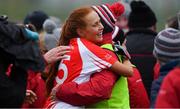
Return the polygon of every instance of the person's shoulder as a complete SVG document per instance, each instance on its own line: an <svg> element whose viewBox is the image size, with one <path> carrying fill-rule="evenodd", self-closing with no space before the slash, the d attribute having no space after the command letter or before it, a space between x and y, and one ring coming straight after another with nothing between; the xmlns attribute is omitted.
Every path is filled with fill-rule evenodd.
<svg viewBox="0 0 180 109"><path fill-rule="evenodd" d="M167 76L168 76L173 79L177 78L178 77L180 81L180 78L178 76L180 73L180 67L175 67L174 69L169 72Z"/></svg>
<svg viewBox="0 0 180 109"><path fill-rule="evenodd" d="M88 40L81 38L80 39L80 40L84 46L85 45L87 48L95 50L100 50L101 49L102 51L102 48L94 43Z"/></svg>
<svg viewBox="0 0 180 109"><path fill-rule="evenodd" d="M180 78L179 79L180 71L180 67L177 67L175 68L169 72L167 76L165 77L163 81L166 83L164 84L171 83L169 84L173 85L173 87L176 87L178 85L179 88Z"/></svg>

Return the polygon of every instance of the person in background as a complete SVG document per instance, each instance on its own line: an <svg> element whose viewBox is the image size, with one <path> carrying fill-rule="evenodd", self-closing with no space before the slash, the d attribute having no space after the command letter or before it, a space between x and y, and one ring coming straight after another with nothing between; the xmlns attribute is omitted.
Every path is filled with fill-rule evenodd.
<svg viewBox="0 0 180 109"><path fill-rule="evenodd" d="M177 15L175 16L169 17L166 21L165 28L171 28L178 29L178 16Z"/></svg>
<svg viewBox="0 0 180 109"><path fill-rule="evenodd" d="M58 46L59 39L61 34L61 29L60 25L62 25L58 23L60 23L60 19L59 21L56 17L52 17L52 16L48 19L46 19L43 25L43 28L45 32L44 35L44 40L43 45L44 43L45 52L47 52L52 49ZM50 65L47 65L44 71L43 76L47 78L49 74L48 75ZM61 48L63 48L62 46Z"/></svg>
<svg viewBox="0 0 180 109"><path fill-rule="evenodd" d="M53 20L49 19L47 19L43 24L43 28L45 32L44 37L44 44L46 51L48 51L53 48L55 48L58 44L59 39L60 37L60 33L61 31L60 30L62 29L58 28L58 24L57 26L56 24Z"/></svg>
<svg viewBox="0 0 180 109"><path fill-rule="evenodd" d="M179 77L180 68L180 64L178 61L178 65L172 70L168 73L164 79L158 94L156 100L155 104L155 108L180 108L180 104L179 101L180 97L180 93L179 93L180 91L179 86L180 82Z"/></svg>
<svg viewBox="0 0 180 109"><path fill-rule="evenodd" d="M161 87L157 96L155 104L155 108L180 108L180 102L179 104L180 94L180 90L179 86L180 82L180 76L179 78L180 72L180 59L175 62L177 62L177 66L172 69L166 76L163 81Z"/></svg>
<svg viewBox="0 0 180 109"><path fill-rule="evenodd" d="M64 53L68 52L69 49L70 51L70 47L62 46L54 48L53 48L46 53L44 54L44 58L46 62L46 66L43 72L38 72L28 71L28 75L26 95L24 102L24 105L23 103L22 108L42 108L44 104L47 97L46 96L46 87L45 83L46 79L48 76L47 71L48 73L49 64L59 60L63 58Z"/></svg>
<svg viewBox="0 0 180 109"><path fill-rule="evenodd" d="M39 10L35 10L35 11L28 13L25 17L23 23L26 24L30 24L34 25L36 29L39 34L39 40L40 48L43 54L47 51L45 51L44 42L44 35L43 24L45 20L49 18L49 16L43 11Z"/></svg>
<svg viewBox="0 0 180 109"><path fill-rule="evenodd" d="M27 81L29 84L29 79L28 75L34 75L35 72L42 72L44 69L44 62L46 59L46 63L50 63L63 57L62 55L65 53L64 50L67 51L67 47L63 46L53 49L44 55L44 60L39 50L38 46L37 41L39 38L37 33L32 31L36 30L35 29L32 24L25 25L12 23L8 21L7 22L7 17L0 17L0 30L1 34L1 38L0 49L1 49L0 58L1 63L0 66L1 74L0 78L1 82L0 89L1 87L1 94L2 94L0 98L1 104L0 102L0 107L3 107L8 108L6 107L20 108L23 101L31 103L38 99L35 93L31 90L26 90L26 85ZM39 103L42 100L38 100ZM13 35L10 33L14 33ZM31 72L28 71L30 70ZM35 80L37 83L36 79ZM41 85L43 84L38 84ZM45 91L44 94L45 96Z"/></svg>
<svg viewBox="0 0 180 109"><path fill-rule="evenodd" d="M43 30L43 24L45 20L49 18L49 16L44 12L40 10L36 10L32 12L31 12L26 15L24 19L23 24L33 24L35 27L38 33L41 33Z"/></svg>
<svg viewBox="0 0 180 109"><path fill-rule="evenodd" d="M178 29L178 16L172 16L174 17L170 17L166 20L165 27L166 28L171 28ZM154 67L154 80L158 78L159 77L160 65L158 61L157 61Z"/></svg>
<svg viewBox="0 0 180 109"><path fill-rule="evenodd" d="M39 47L37 41L38 37L37 33L31 31L25 26L16 25L15 23L9 22L5 16L1 16L0 19L0 48L0 95L0 107L3 108L20 108L25 98L27 80L28 70L36 71L40 71L44 70L45 62L40 52Z"/></svg>
<svg viewBox="0 0 180 109"><path fill-rule="evenodd" d="M24 108L41 108L44 103L45 99L45 93L39 93L40 91L44 92L45 87L45 83L43 79L41 73L43 72L38 72L28 71L32 73L28 73L28 82L27 86L26 95L27 95L24 103L22 106ZM44 36L43 24L45 20L49 18L49 16L44 12L40 10L36 10L27 14L24 19L23 24L25 25L30 24L34 26L35 27L34 31L38 32L39 35L38 40L40 48L40 49L43 55L46 51L45 50L44 43L43 45L44 40L43 36Z"/></svg>
<svg viewBox="0 0 180 109"><path fill-rule="evenodd" d="M41 72L37 72L29 71L28 75L28 79L26 92L26 96L24 101L24 105L23 103L22 108L42 108L44 105L45 101L47 97L46 94L46 87L45 82L49 74L47 74L47 68L50 64L60 60L64 58L64 54L70 51L71 49L70 47L66 46L59 46L50 50L46 53L43 56L46 62L46 66L44 70Z"/></svg>
<svg viewBox="0 0 180 109"><path fill-rule="evenodd" d="M46 98L46 89L45 82L48 75L47 73L49 68L48 64L52 62L49 61L57 61L62 58L64 50L66 51L68 48L64 46L59 47L55 48L53 47L56 47L56 42L60 39L58 38L60 34L60 29L56 28L57 27L52 20L46 19L43 26L45 30L44 36L52 36L53 39L55 39L55 42L50 41L52 44L45 46L46 47L46 51L45 52L49 51L48 53L44 54L44 57L47 62L47 64L43 72L37 72L29 71L28 76L28 82L27 87L25 100L23 106L22 104L22 108L42 108L45 102ZM52 31L54 34L55 35L51 35ZM36 31L35 29L32 31ZM45 39L44 44L46 41ZM52 49L51 50L51 51L48 50ZM53 56L54 60L52 58ZM48 33L45 32L47 31ZM32 24L31 25L32 27ZM53 29L55 30L52 30ZM46 37L45 38L46 40ZM51 37L50 38L51 40ZM60 57L57 57L58 56Z"/></svg>
<svg viewBox="0 0 180 109"><path fill-rule="evenodd" d="M154 55L157 59L160 65L160 70L159 77L155 80L153 81L151 91L151 107L154 107L156 104L156 102L158 94L162 95L166 95L168 93L161 91L159 91L161 87L161 85L166 77L166 75L169 75L169 72L173 69L179 64L180 52L180 31L172 28L167 28L163 30L156 36L154 44L154 48L153 53ZM175 80L173 81L168 81L173 83L179 80L179 76L172 78ZM167 87L165 86L162 87L166 88L170 88L169 84ZM175 88L176 85L174 84L170 84L171 85ZM179 100L177 101L170 101L175 103L178 102L179 102ZM174 89L169 89L169 91L172 91ZM170 98L171 98L171 95L167 96ZM178 97L179 91L176 96ZM165 99L169 101L169 99L167 98ZM157 101L160 103L161 103L161 101ZM159 105L160 106L164 107L165 106Z"/></svg>
<svg viewBox="0 0 180 109"><path fill-rule="evenodd" d="M153 79L153 68L156 62L156 60L154 56L153 55L153 48L155 36L157 35L156 30L156 24L157 20L155 14L148 5L144 2L140 0L141 1L133 1L130 3L131 9L130 15L128 21L129 30L130 30L126 35L127 42L126 43L127 50L128 50L131 56L131 60L130 61L136 66L140 73L142 78L143 83L145 87L149 98L150 98L150 94L151 86Z"/></svg>
<svg viewBox="0 0 180 109"><path fill-rule="evenodd" d="M63 23L60 18L59 18L55 16L50 16L49 19L53 21L54 21L57 26L57 28L61 28L63 24Z"/></svg>
<svg viewBox="0 0 180 109"><path fill-rule="evenodd" d="M119 2L123 4L125 8L125 10L123 14L117 18L117 20L115 24L116 25L121 29L122 29L125 34L129 31L128 23L128 19L131 11L131 9L128 3L127 2L119 1Z"/></svg>

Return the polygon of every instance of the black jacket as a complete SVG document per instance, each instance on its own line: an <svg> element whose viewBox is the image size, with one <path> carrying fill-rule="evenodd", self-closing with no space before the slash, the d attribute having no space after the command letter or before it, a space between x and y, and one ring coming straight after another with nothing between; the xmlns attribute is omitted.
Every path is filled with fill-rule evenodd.
<svg viewBox="0 0 180 109"><path fill-rule="evenodd" d="M127 40L126 46L131 56L131 62L137 67L141 74L142 79L149 97L150 97L151 83L152 85L153 77L153 68L156 62L156 60L153 55L154 42L154 38L158 34L150 30L146 29L135 29L133 30L128 32L126 36Z"/></svg>
<svg viewBox="0 0 180 109"><path fill-rule="evenodd" d="M6 72L0 72L0 108L11 108L9 107L16 108L20 108L24 100L26 90L27 78L27 73L23 70L21 68L15 67L17 68L13 68L10 76L9 77L4 73Z"/></svg>
<svg viewBox="0 0 180 109"><path fill-rule="evenodd" d="M25 28L23 27L18 26L13 23L8 22L6 18L4 17L0 17L0 108L7 108L11 107L16 108L20 108L24 100L26 90L27 78L27 71L29 70L38 71L42 71L44 68L44 60L41 54L38 46L38 42L31 39L25 30ZM6 73L7 69L10 64L13 64L13 68L11 70L10 76L7 76Z"/></svg>

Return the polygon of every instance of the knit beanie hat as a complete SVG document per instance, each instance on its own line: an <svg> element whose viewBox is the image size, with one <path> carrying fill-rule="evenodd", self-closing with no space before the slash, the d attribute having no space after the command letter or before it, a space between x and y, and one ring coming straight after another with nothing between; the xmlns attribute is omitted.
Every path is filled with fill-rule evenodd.
<svg viewBox="0 0 180 109"><path fill-rule="evenodd" d="M115 27L115 23L118 16L119 17L124 11L124 7L120 2L116 2L111 5L107 4L104 4L96 6L92 6L93 9L97 12L101 19L101 23L103 24L104 28L103 34L106 33L111 32L113 31Z"/></svg>
<svg viewBox="0 0 180 109"><path fill-rule="evenodd" d="M104 27L103 34L103 40L101 44L113 43L111 42L115 41L118 41L122 44L125 38L123 31L117 26L115 26L115 22L116 22L118 17L122 15L124 13L125 9L124 5L120 2L116 2L111 5L107 4L103 4L98 6L92 6L93 9L97 12L100 17L101 22ZM126 49L121 48L123 49L119 50L119 51L123 51L120 53L123 54L127 56L129 58L130 58L129 54ZM122 45L118 45L118 47L122 47L120 46Z"/></svg>
<svg viewBox="0 0 180 109"><path fill-rule="evenodd" d="M45 20L45 21L43 25L43 29L45 30L44 39L44 45L46 49L46 50L50 51L49 50L57 46L60 36L61 29L59 28L57 28L57 26L53 20L49 19Z"/></svg>
<svg viewBox="0 0 180 109"><path fill-rule="evenodd" d="M151 9L145 2L141 1L132 1L130 5L131 7L131 12L129 16L129 20L128 24L129 28L145 28L150 27L156 24L157 20L155 14Z"/></svg>
<svg viewBox="0 0 180 109"><path fill-rule="evenodd" d="M42 26L45 20L48 19L48 16L45 12L41 11L34 11L31 13L27 14L27 15L24 20L24 24L33 24L36 28L37 32L38 31L42 30L43 27Z"/></svg>
<svg viewBox="0 0 180 109"><path fill-rule="evenodd" d="M165 63L171 60L177 59L180 58L180 31L172 28L168 28L166 29L165 29L160 32L159 33L156 37L154 43L154 49L153 53L156 58L161 62L159 63Z"/></svg>
<svg viewBox="0 0 180 109"><path fill-rule="evenodd" d="M46 19L44 23L43 24L43 28L46 32L51 34L56 27L57 29L57 27L56 23L52 20L50 19Z"/></svg>

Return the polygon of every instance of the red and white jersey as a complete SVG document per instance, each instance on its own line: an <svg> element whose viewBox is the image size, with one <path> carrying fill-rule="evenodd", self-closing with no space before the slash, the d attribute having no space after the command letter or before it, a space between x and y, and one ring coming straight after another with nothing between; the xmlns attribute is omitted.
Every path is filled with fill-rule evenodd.
<svg viewBox="0 0 180 109"><path fill-rule="evenodd" d="M67 82L73 81L79 84L85 82L89 80L91 75L92 74L96 72L100 71L104 69L108 69L110 67L118 60L103 50L103 49L96 45L91 42L90 42L85 39L79 38L75 38L70 41L70 46L72 46L73 50L70 52L66 54L67 58L63 59L60 64L58 73L55 79L55 85L59 85L64 83ZM61 101L56 100L50 102L47 108L52 108L65 109L69 108L73 109L77 109L81 108L82 109L84 107L74 106L69 104Z"/></svg>
<svg viewBox="0 0 180 109"><path fill-rule="evenodd" d="M91 75L92 74L96 72L103 70L101 69L106 69L110 67L118 60L114 58L109 54L103 50L103 49L96 45L91 42L90 42L85 39L75 38L70 41L70 46L72 46L73 50L69 53L66 54L67 58L62 60L59 67L59 71L57 76L56 79L56 83L61 84L64 82L75 81L76 83L80 83L88 81Z"/></svg>

